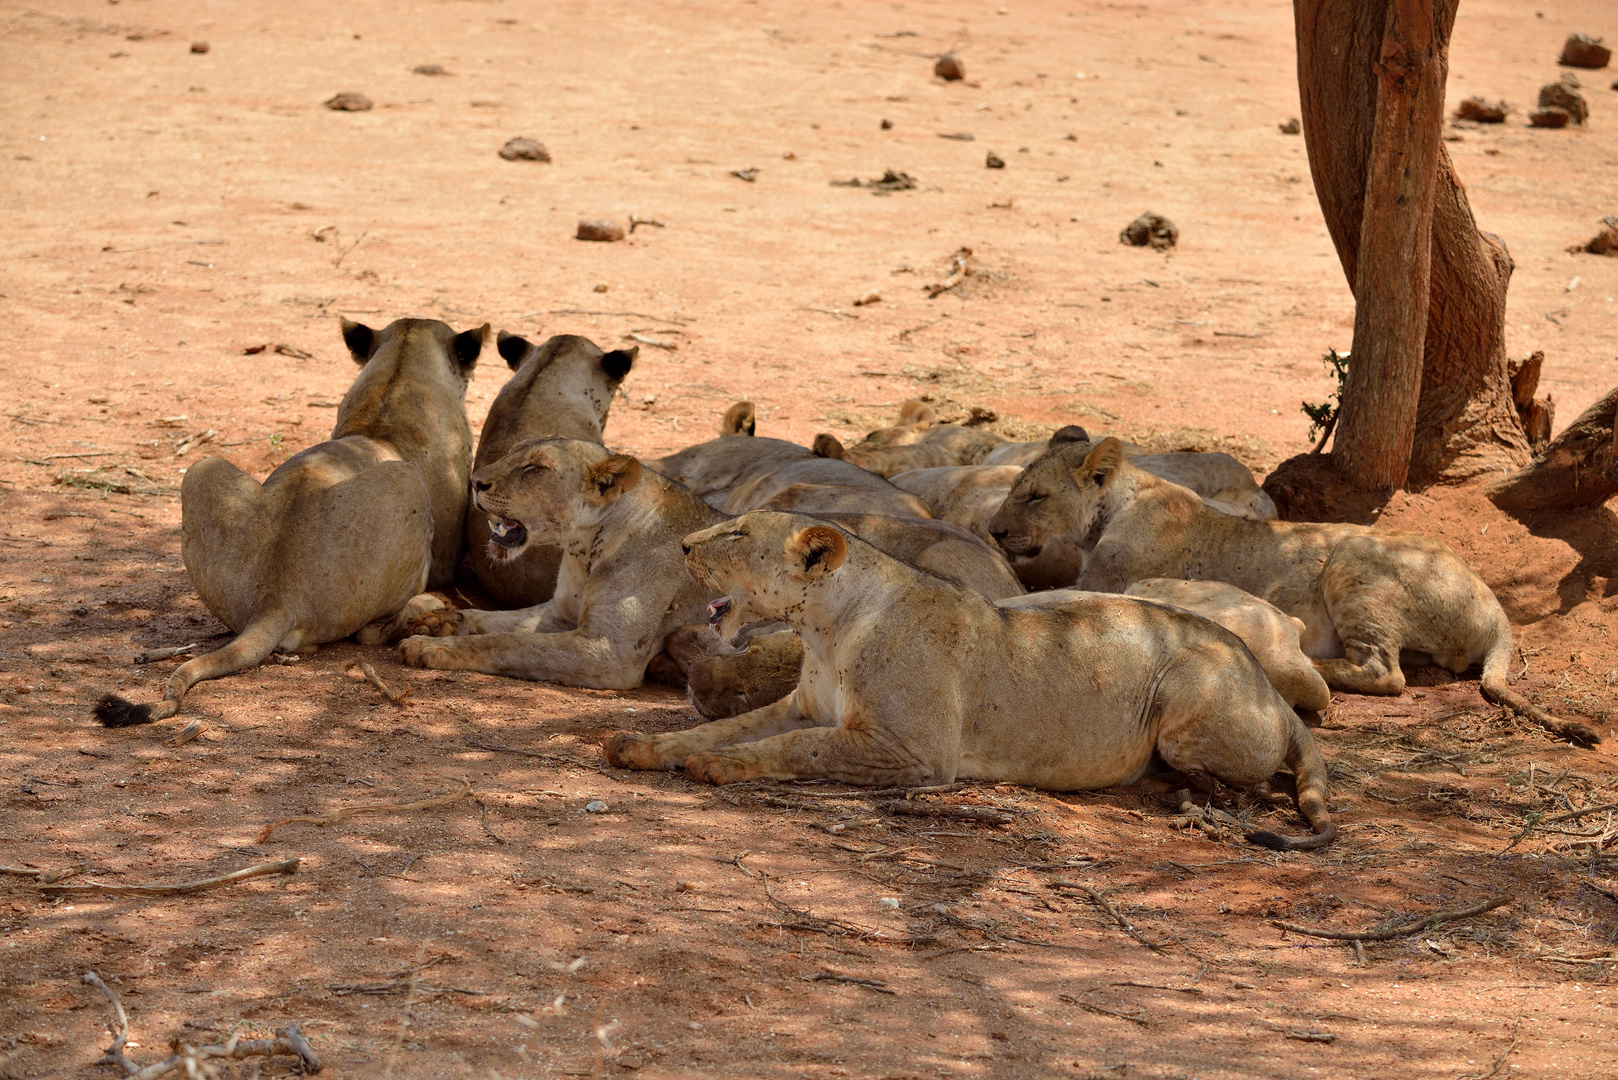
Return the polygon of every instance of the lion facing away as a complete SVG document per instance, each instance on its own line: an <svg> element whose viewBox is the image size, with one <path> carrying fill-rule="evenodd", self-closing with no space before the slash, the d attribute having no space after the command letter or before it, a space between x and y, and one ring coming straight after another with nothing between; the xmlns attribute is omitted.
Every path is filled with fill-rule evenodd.
<svg viewBox="0 0 1618 1080"><path fill-rule="evenodd" d="M1113 439L1090 449L1060 446L1023 472L990 527L1013 561L1035 555L1051 540L1100 533L1077 587L1102 592L1122 592L1135 582L1154 577L1223 581L1261 598L1304 623L1301 646L1330 686L1358 693L1397 694L1405 687L1400 654L1422 654L1456 674L1481 661L1483 695L1571 740L1593 744L1600 738L1589 725L1555 718L1510 689L1506 680L1513 644L1509 621L1489 587L1446 544L1425 536L1355 525L1258 521L1228 516L1207 508L1193 493L1133 466Z"/></svg>
<svg viewBox="0 0 1618 1080"><path fill-rule="evenodd" d="M1126 597L1095 597L1033 610L1001 610L975 593L896 561L834 526L803 516L757 511L685 537L686 561L692 576L726 597L714 605L722 637L755 620L781 619L803 636L805 655L800 682L788 697L742 716L658 736L617 735L604 748L609 764L642 769L685 768L695 779L722 784L754 779L824 778L865 785L908 786L948 783L961 776L1064 791L1128 784L1142 777L1156 757L1204 784L1215 778L1242 788L1261 784L1286 764L1296 774L1300 808L1320 835L1298 839L1254 834L1257 842L1286 847L1318 847L1336 835L1327 811L1325 767L1312 738L1238 638L1207 620Z"/></svg>
<svg viewBox="0 0 1618 1080"><path fill-rule="evenodd" d="M274 652L311 651L320 644L357 634L364 644L390 641L404 625L396 616L414 594L451 581L460 550L471 442L463 400L488 327L458 333L436 320L400 319L379 332L344 319L343 337L361 371L342 400L330 439L295 454L261 484L222 458L207 457L188 468L181 487L181 555L202 603L239 635L229 645L182 664L170 677L161 704L137 706L109 694L95 707L96 717L109 727L143 723L175 715L192 685L253 667Z"/></svg>
<svg viewBox="0 0 1618 1080"><path fill-rule="evenodd" d="M513 372L489 408L478 443L473 469L490 465L524 440L558 437L601 443L613 396L633 366L639 349L603 351L586 337L557 334L538 346L519 336L500 331L496 348ZM562 552L552 545L530 544L518 557L497 559L490 554L488 516L469 504L465 518L468 558L486 594L502 608L517 608L540 604L553 594Z"/></svg>

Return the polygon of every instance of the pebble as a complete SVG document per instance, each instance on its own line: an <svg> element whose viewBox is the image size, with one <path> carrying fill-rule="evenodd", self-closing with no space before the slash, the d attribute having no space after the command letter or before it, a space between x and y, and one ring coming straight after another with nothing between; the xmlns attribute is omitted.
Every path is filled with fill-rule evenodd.
<svg viewBox="0 0 1618 1080"><path fill-rule="evenodd" d="M1123 229L1120 234L1120 242L1135 246L1149 246L1156 250L1164 250L1174 247L1177 243L1179 232L1177 227L1172 222L1158 214L1148 212L1140 216Z"/></svg>
<svg viewBox="0 0 1618 1080"><path fill-rule="evenodd" d="M1541 110L1559 109L1565 111L1574 124L1583 124L1589 115L1588 105L1585 99L1578 91L1577 78L1567 75L1557 82L1547 84L1539 90L1538 103ZM1561 124L1540 124L1536 122L1536 126L1564 126Z"/></svg>
<svg viewBox="0 0 1618 1080"><path fill-rule="evenodd" d="M601 800L592 800L586 804L584 808L586 812L593 813L605 813L609 808L607 803Z"/></svg>
<svg viewBox="0 0 1618 1080"><path fill-rule="evenodd" d="M965 71L963 63L952 54L945 54L936 61L933 74L947 81L957 81L965 78Z"/></svg>
<svg viewBox="0 0 1618 1080"><path fill-rule="evenodd" d="M576 238L580 240L606 242L618 241L624 239L626 235L624 229L615 222L608 220L583 220L578 223Z"/></svg>
<svg viewBox="0 0 1618 1080"><path fill-rule="evenodd" d="M1282 134L1293 135L1297 135L1301 133L1301 122L1296 118L1291 118L1279 125L1279 129Z"/></svg>
<svg viewBox="0 0 1618 1080"><path fill-rule="evenodd" d="M209 52L211 47L207 41L198 40L192 42L190 46L190 52L194 54L205 54Z"/></svg>
<svg viewBox="0 0 1618 1080"><path fill-rule="evenodd" d="M514 161L518 160L543 162L548 163L552 161L551 155L543 143L533 139L524 137L516 137L507 141L499 151L499 156L504 159Z"/></svg>
<svg viewBox="0 0 1618 1080"><path fill-rule="evenodd" d="M448 73L445 68L438 64L421 64L412 68L412 72L418 75L434 77L447 75Z"/></svg>
<svg viewBox="0 0 1618 1080"><path fill-rule="evenodd" d="M1607 66L1611 58L1611 49L1604 46L1601 38L1594 38L1584 33L1575 33L1567 39L1559 60L1560 65L1590 69L1599 69Z"/></svg>
<svg viewBox="0 0 1618 1080"><path fill-rule="evenodd" d="M991 169L1005 169L1005 161L992 151L989 151L986 156L985 167Z"/></svg>
<svg viewBox="0 0 1618 1080"><path fill-rule="evenodd" d="M369 98L362 94L351 92L342 92L322 103L327 109L335 111L370 111L373 107L373 102Z"/></svg>

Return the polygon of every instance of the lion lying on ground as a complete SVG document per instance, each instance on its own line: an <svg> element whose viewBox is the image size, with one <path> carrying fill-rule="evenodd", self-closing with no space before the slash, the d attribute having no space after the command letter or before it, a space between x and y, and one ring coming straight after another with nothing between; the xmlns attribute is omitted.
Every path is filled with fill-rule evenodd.
<svg viewBox="0 0 1618 1080"><path fill-rule="evenodd" d="M1511 690L1505 683L1513 646L1510 622L1490 589L1447 545L1425 536L1347 524L1316 524L1240 519L1210 510L1189 491L1131 465L1114 439L1093 448L1057 447L1023 472L991 524L991 530L1014 561L1036 555L1051 540L1100 534L1077 587L1102 592L1121 592L1137 581L1155 577L1225 581L1265 600L1305 624L1301 645L1330 686L1364 694L1399 694L1405 687L1400 654L1421 654L1457 674L1482 661L1482 694L1572 741L1594 744L1600 737L1589 725L1557 719Z"/></svg>
<svg viewBox="0 0 1618 1080"><path fill-rule="evenodd" d="M497 349L513 373L490 406L478 443L473 469L493 463L522 441L552 436L601 443L613 395L635 363L639 347L605 352L583 336L557 335L538 345L501 330ZM516 608L540 604L553 594L562 552L554 546L534 543L513 559L490 556L488 516L469 505L464 523L469 560L485 592L501 607Z"/></svg>
<svg viewBox="0 0 1618 1080"><path fill-rule="evenodd" d="M675 629L704 620L712 593L693 583L684 570L679 540L686 534L726 519L686 488L596 444L580 440L552 439L520 443L506 456L472 474L473 504L491 520L491 553L496 559L518 555L533 542L556 544L564 551L555 595L543 605L508 611L450 610L438 596L417 596L406 610L412 629L432 636L406 638L399 646L406 662L417 666L469 670L597 688L622 689L639 685L648 665ZM860 514L850 523L892 550L998 596L1015 595L1021 588L1002 555L959 527L928 520L898 520Z"/></svg>
<svg viewBox="0 0 1618 1080"><path fill-rule="evenodd" d="M107 727L140 724L173 716L194 684L251 668L274 652L312 651L317 645L357 634L363 644L390 641L403 626L398 613L422 588L451 582L460 551L471 441L464 403L465 389L489 327L458 333L436 320L402 319L377 332L344 319L344 339L362 370L341 402L331 439L301 451L278 467L262 484L222 458L205 457L187 470L181 489L182 559L203 604L239 635L226 647L183 663L170 678L161 704L137 706L110 694L99 701L94 714Z"/></svg>
<svg viewBox="0 0 1618 1080"><path fill-rule="evenodd" d="M974 593L905 565L835 527L804 516L760 511L685 537L689 572L725 598L713 604L722 637L753 620L782 619L799 632L806 646L801 681L791 695L762 709L674 734L614 736L604 747L609 764L642 769L685 768L696 779L721 784L761 778L823 778L884 787L950 783L960 776L1067 791L1132 783L1146 772L1155 756L1204 785L1214 778L1243 788L1266 782L1284 763L1296 773L1300 808L1319 835L1298 840L1257 833L1251 838L1273 846L1313 848L1329 843L1335 833L1326 808L1326 769L1312 738L1238 638L1207 620L1127 597L1095 597L1033 610L1001 610Z"/></svg>
<svg viewBox="0 0 1618 1080"><path fill-rule="evenodd" d="M1150 578L1131 584L1123 594L1191 612L1227 628L1246 644L1284 700L1296 708L1321 712L1329 706L1332 692L1300 647L1300 633L1304 628L1302 621L1288 616L1269 603L1223 582ZM1100 594L1074 589L1057 589L999 601L1001 608L1037 607Z"/></svg>

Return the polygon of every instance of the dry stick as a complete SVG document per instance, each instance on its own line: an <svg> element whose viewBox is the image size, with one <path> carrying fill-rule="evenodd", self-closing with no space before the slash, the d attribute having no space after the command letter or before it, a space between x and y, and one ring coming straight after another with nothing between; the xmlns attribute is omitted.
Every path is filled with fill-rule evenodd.
<svg viewBox="0 0 1618 1080"><path fill-rule="evenodd" d="M234 1033L226 1043L197 1047L182 1044L180 1052L162 1061L143 1067L130 1060L122 1051L129 1038L128 1018L118 997L94 971L82 976L83 982L102 991L113 1007L117 1030L112 1046L105 1051L100 1063L116 1065L137 1080L153 1080L183 1067L189 1076L197 1076L199 1066L205 1075L214 1075L203 1062L211 1058L237 1059L254 1056L295 1055L301 1060L304 1073L313 1075L321 1072L323 1065L311 1046L295 1025L288 1026L274 1039L242 1040Z"/></svg>
<svg viewBox="0 0 1618 1080"><path fill-rule="evenodd" d="M163 741L165 747L176 748L197 738L203 730L203 724L199 721L192 721L179 733Z"/></svg>
<svg viewBox="0 0 1618 1080"><path fill-rule="evenodd" d="M1205 991L1196 987L1179 987L1130 981L1113 982L1111 986L1124 987L1145 988L1169 991L1192 995L1203 995Z"/></svg>
<svg viewBox="0 0 1618 1080"><path fill-rule="evenodd" d="M1544 819L1536 823L1536 826L1555 824L1567 820L1594 813L1618 809L1618 802L1611 802L1581 809Z"/></svg>
<svg viewBox="0 0 1618 1080"><path fill-rule="evenodd" d="M223 875L175 885L130 885L91 883L72 885L40 885L41 892L52 895L108 894L138 896L177 896L207 890L271 874L291 874L296 872L300 859L295 858L286 860L261 864Z"/></svg>
<svg viewBox="0 0 1618 1080"><path fill-rule="evenodd" d="M34 870L18 867L0 866L0 875L31 877L35 878L37 883L42 885L49 884L80 873L88 865L82 862L68 867L51 870Z"/></svg>
<svg viewBox="0 0 1618 1080"><path fill-rule="evenodd" d="M267 825L256 838L255 843L264 843L273 832L285 825L296 823L308 823L323 827L340 822L358 814L397 811L408 811L434 808L452 803L470 794L471 788L470 782L462 778L463 788L459 791L409 803L369 804L345 808L326 816L299 816L280 820Z"/></svg>
<svg viewBox="0 0 1618 1080"><path fill-rule="evenodd" d="M168 659L188 653L197 647L196 642L179 646L156 648L137 653L132 659L132 663L137 666Z"/></svg>
<svg viewBox="0 0 1618 1080"><path fill-rule="evenodd" d="M939 817L998 825L1007 825L1015 822L1015 815L985 807L967 806L947 806L896 800L884 803L880 808L891 814L927 817Z"/></svg>
<svg viewBox="0 0 1618 1080"><path fill-rule="evenodd" d="M843 983L857 986L884 994L896 996L896 991L889 988L885 982L874 980L869 980L828 972L822 972L808 977L803 981L816 982L832 982Z"/></svg>
<svg viewBox="0 0 1618 1080"><path fill-rule="evenodd" d="M482 829L489 838L499 844L504 844L506 841L493 832L489 823L489 813L487 805L481 797L475 800L481 810L482 818Z"/></svg>
<svg viewBox="0 0 1618 1080"><path fill-rule="evenodd" d="M1289 932L1331 940L1354 942L1376 942L1393 940L1414 935L1440 924L1470 918L1493 910L1513 901L1512 895L1500 895L1462 909L1435 912L1415 920L1387 930L1362 932L1325 931L1273 920L1271 924Z"/></svg>
<svg viewBox="0 0 1618 1080"><path fill-rule="evenodd" d="M389 702L401 707L407 704L411 688L407 688L403 691L395 691L384 682L369 663L363 660L353 659L345 666L345 671L357 669L361 672L365 679L378 689Z"/></svg>
<svg viewBox="0 0 1618 1080"><path fill-rule="evenodd" d="M1077 1006L1089 1012L1123 1020L1142 1026L1151 1026L1152 1022L1143 1018L1114 1011L1084 1001L1082 996L1077 998L1066 994L1059 994L1058 999Z"/></svg>
<svg viewBox="0 0 1618 1080"><path fill-rule="evenodd" d="M1149 940L1135 928L1113 905L1094 889L1081 883L1062 881L1054 881L1049 884L1054 888L1070 888L1082 891L1130 936L1153 951L1162 955L1165 951L1163 947Z"/></svg>
<svg viewBox="0 0 1618 1080"><path fill-rule="evenodd" d="M689 319L667 318L645 313L624 311L605 311L578 309L554 309L547 313L554 315L585 315L615 317L631 317L648 319L677 326L685 325L693 321ZM529 316L519 316L524 319Z"/></svg>

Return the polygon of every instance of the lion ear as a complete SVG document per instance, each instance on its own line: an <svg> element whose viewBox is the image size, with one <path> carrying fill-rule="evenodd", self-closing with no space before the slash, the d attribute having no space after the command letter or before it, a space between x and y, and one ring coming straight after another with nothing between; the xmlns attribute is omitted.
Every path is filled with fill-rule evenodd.
<svg viewBox="0 0 1618 1080"><path fill-rule="evenodd" d="M839 460L846 460L846 451L843 445L835 436L828 433L818 433L815 438L812 445L812 452L818 457Z"/></svg>
<svg viewBox="0 0 1618 1080"><path fill-rule="evenodd" d="M501 329L497 336L497 351L509 368L515 371L535 347L531 342L520 336Z"/></svg>
<svg viewBox="0 0 1618 1080"><path fill-rule="evenodd" d="M1109 436L1088 453L1079 466L1073 473L1074 480L1082 489L1088 486L1103 487L1115 477L1124 460L1123 444L1116 438Z"/></svg>
<svg viewBox="0 0 1618 1080"><path fill-rule="evenodd" d="M727 410L722 419L720 427L720 437L733 436L756 436L756 413L754 403L744 400L735 403Z"/></svg>
<svg viewBox="0 0 1618 1080"><path fill-rule="evenodd" d="M909 399L902 403L898 414L896 426L932 426L937 423L937 413L933 407L920 399Z"/></svg>
<svg viewBox="0 0 1618 1080"><path fill-rule="evenodd" d="M642 478L643 468L637 459L628 455L614 454L588 467L585 471L585 490L587 495L602 503L611 503L637 486Z"/></svg>
<svg viewBox="0 0 1618 1080"><path fill-rule="evenodd" d="M1087 443L1091 441L1090 436L1086 429L1078 425L1066 425L1055 432L1049 438L1048 445L1053 447L1061 444L1078 442Z"/></svg>
<svg viewBox="0 0 1618 1080"><path fill-rule="evenodd" d="M343 317L340 324L343 338L355 362L363 366L368 360L375 347L377 335L373 329L361 323L355 322Z"/></svg>
<svg viewBox="0 0 1618 1080"><path fill-rule="evenodd" d="M834 571L843 564L847 556L847 541L840 531L829 526L819 525L804 528L787 539L785 550L791 576L803 580L814 580Z"/></svg>

